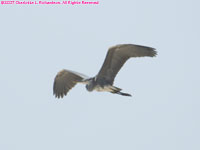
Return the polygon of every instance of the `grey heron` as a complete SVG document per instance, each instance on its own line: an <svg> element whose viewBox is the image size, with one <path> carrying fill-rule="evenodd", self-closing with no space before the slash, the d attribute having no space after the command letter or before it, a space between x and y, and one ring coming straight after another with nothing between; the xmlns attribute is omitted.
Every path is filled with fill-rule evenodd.
<svg viewBox="0 0 200 150"><path fill-rule="evenodd" d="M125 96L131 96L130 94L121 92L122 89L119 88L112 85L117 74L121 68L129 58L134 57L146 57L144 56L152 57L156 56L157 53L154 48L143 46L131 44L121 44L109 48L106 57L102 66L100 70L96 76L91 78L86 76L86 75L69 70L64 69L59 72L58 73L55 78L53 88L53 94L58 98L63 98L63 96L67 95L70 89L74 87L77 83L81 83L86 84L86 89L89 91L94 91L92 90L101 91L105 91Z"/></svg>

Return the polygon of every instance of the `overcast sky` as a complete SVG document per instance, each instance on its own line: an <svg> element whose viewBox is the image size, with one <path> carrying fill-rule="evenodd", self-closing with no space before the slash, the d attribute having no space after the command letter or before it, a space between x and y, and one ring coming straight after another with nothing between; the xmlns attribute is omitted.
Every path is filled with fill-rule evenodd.
<svg viewBox="0 0 200 150"><path fill-rule="evenodd" d="M200 2L196 0L167 0L163 1L157 0L99 0L99 5L0 5L0 92L0 150L7 150L135 150L199 150L200 128L200 77L200 58L200 15ZM124 92L131 93L133 97L125 97L109 93L95 92L88 92L83 85L78 85L71 90L67 96L62 99L56 99L53 95L53 80L58 71L65 68L91 76L96 76L103 62L109 47L118 44L131 43L154 47L158 51L158 56L154 58L138 58L130 59L120 71L115 80L115 86L122 88Z"/></svg>

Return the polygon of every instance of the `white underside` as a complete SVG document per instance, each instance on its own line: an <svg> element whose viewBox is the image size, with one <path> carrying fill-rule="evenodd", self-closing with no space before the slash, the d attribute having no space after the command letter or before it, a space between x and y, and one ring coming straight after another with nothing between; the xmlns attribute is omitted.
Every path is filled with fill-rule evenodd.
<svg viewBox="0 0 200 150"><path fill-rule="evenodd" d="M106 92L104 91L108 92L112 92L114 89L114 87L109 85L110 86L105 86L102 88L101 86L97 86L93 89L99 92Z"/></svg>

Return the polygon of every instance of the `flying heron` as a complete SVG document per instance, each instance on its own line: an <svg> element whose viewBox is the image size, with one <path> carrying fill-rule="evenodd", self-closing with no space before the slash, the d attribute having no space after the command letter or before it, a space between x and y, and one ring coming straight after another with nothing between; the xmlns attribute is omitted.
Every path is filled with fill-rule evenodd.
<svg viewBox="0 0 200 150"><path fill-rule="evenodd" d="M131 44L121 44L109 48L106 57L102 66L100 70L96 76L91 78L86 76L86 75L69 70L64 69L59 72L56 76L54 81L53 92L56 98L63 98L63 96L67 95L70 89L74 87L77 83L81 83L86 84L86 89L90 92L94 90L99 91L105 91L125 96L131 96L130 94L121 92L122 89L119 88L112 85L117 74L121 68L128 59L132 57L143 57L147 56L152 57L156 56L157 53L154 48L143 46Z"/></svg>

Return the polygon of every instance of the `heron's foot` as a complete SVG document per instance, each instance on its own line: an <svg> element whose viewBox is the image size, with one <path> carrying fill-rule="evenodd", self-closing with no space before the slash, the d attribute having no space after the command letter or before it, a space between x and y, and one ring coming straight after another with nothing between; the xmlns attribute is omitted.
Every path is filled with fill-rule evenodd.
<svg viewBox="0 0 200 150"><path fill-rule="evenodd" d="M128 96L132 97L132 95L127 93L123 93L123 92L118 91L116 92L112 92L110 93L117 94L124 96Z"/></svg>
<svg viewBox="0 0 200 150"><path fill-rule="evenodd" d="M132 95L127 93L119 92L115 93L123 96L128 96L132 97Z"/></svg>

